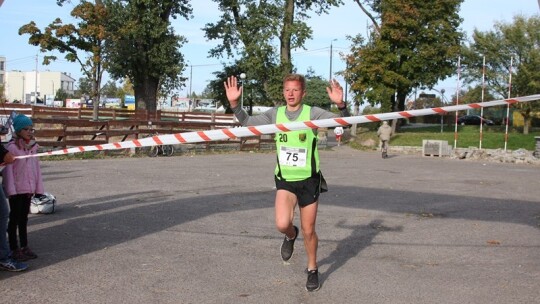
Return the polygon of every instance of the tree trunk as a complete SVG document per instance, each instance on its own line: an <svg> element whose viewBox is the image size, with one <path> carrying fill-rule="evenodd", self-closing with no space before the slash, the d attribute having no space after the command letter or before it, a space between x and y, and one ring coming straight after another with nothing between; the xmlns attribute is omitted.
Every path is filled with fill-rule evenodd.
<svg viewBox="0 0 540 304"><path fill-rule="evenodd" d="M396 93L391 95L391 99L392 111L396 112L405 110L405 100L407 95L406 91L398 89ZM401 125L403 124L401 119L394 119L393 121L392 119L392 124L393 134L395 134L397 130L399 130Z"/></svg>
<svg viewBox="0 0 540 304"><path fill-rule="evenodd" d="M390 98L391 111L394 112L398 110L397 108L396 95L395 93L391 95Z"/></svg>
<svg viewBox="0 0 540 304"><path fill-rule="evenodd" d="M155 113L157 110L157 92L158 88L159 80L151 77L145 77L142 83L138 83L134 85L134 89L136 104L136 109L142 109L147 110L152 113Z"/></svg>
<svg viewBox="0 0 540 304"><path fill-rule="evenodd" d="M91 95L93 110L92 120L97 121L99 118L99 112L100 92L99 94L100 79L95 79L97 80L93 81L93 86Z"/></svg>
<svg viewBox="0 0 540 304"><path fill-rule="evenodd" d="M102 67L101 66L101 62L94 60L92 64L92 70L91 68L92 78L91 76L92 82L92 90L91 94L93 109L93 120L96 121L99 119L99 110L100 98L101 84L103 73ZM96 1L99 2L101 3L101 1Z"/></svg>
<svg viewBox="0 0 540 304"><path fill-rule="evenodd" d="M295 0L286 0L285 5L285 11L283 23L283 27L280 36L280 55L281 61L282 77L292 72L291 55L291 42L292 28L294 20Z"/></svg>
<svg viewBox="0 0 540 304"><path fill-rule="evenodd" d="M398 90L397 95L397 110L400 111L404 111L405 109L405 102L408 92L400 90Z"/></svg>
<svg viewBox="0 0 540 304"><path fill-rule="evenodd" d="M529 134L529 128L531 120L531 111L530 107L526 106L523 106L519 111L520 114L522 115L524 123L523 130L523 134Z"/></svg>
<svg viewBox="0 0 540 304"><path fill-rule="evenodd" d="M96 121L99 119L99 106L100 100L99 95L97 95L92 98L93 104L93 120Z"/></svg>

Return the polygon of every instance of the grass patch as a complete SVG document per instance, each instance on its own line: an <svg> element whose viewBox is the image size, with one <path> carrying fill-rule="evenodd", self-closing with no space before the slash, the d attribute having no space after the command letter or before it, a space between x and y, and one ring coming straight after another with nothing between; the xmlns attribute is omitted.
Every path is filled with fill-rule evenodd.
<svg viewBox="0 0 540 304"><path fill-rule="evenodd" d="M422 140L428 139L433 140L441 140L448 141L449 145L453 146L454 142L454 126L444 126L442 132L440 126L425 126L427 127L409 128L403 128L391 138L390 145L399 146L422 146ZM509 128L508 137L507 149L511 150L524 149L534 152L536 143L535 136L540 136L540 130L531 130L528 135L523 134L521 129L513 128ZM489 149L503 149L505 141L505 126L484 126L482 140L482 148ZM479 126L458 126L457 148L478 147L480 138L479 130ZM374 138L378 144L376 131L371 131L366 129L361 132L359 132L356 141L352 146L360 145L359 143L369 138Z"/></svg>

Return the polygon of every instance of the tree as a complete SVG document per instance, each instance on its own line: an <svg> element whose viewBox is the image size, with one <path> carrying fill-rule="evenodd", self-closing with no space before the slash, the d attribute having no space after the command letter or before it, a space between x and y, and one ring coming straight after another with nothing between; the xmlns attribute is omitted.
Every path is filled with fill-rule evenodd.
<svg viewBox="0 0 540 304"><path fill-rule="evenodd" d="M212 90L210 89L212 88L208 86L204 88L204 89L201 93L201 98L208 99L214 99Z"/></svg>
<svg viewBox="0 0 540 304"><path fill-rule="evenodd" d="M326 89L328 86L328 80L327 80L321 76L310 75L306 75L306 85L307 93L303 100L305 104L312 106L316 106L330 110L331 106Z"/></svg>
<svg viewBox="0 0 540 304"><path fill-rule="evenodd" d="M89 79L85 77L80 77L78 83L78 93L80 96L85 95L91 95L92 89L93 88L92 81Z"/></svg>
<svg viewBox="0 0 540 304"><path fill-rule="evenodd" d="M510 96L522 96L536 94L540 91L540 38L540 16L535 16L528 18L521 16L515 16L512 23L496 22L493 30L484 32L474 30L473 39L464 50L464 73L465 79L470 82L481 81L482 77L483 63L485 56L485 80L491 92L504 99ZM527 102L514 105L524 119L524 126L523 133L528 135L532 112L540 110L540 104L536 102ZM509 79L512 74L512 87L509 91ZM510 64L512 61L512 70Z"/></svg>
<svg viewBox="0 0 540 304"><path fill-rule="evenodd" d="M454 73L464 34L458 30L462 20L458 14L459 8L462 0L435 1L413 0L355 0L359 7L372 21L371 35L366 39L359 34L355 37L351 37L352 44L350 54L347 58L348 67L343 75L351 85L351 91L360 96L365 96L371 105L381 104L383 110L401 111L405 109L405 99L416 88L431 88L439 81Z"/></svg>
<svg viewBox="0 0 540 304"><path fill-rule="evenodd" d="M103 59L103 50L104 40L107 35L105 25L108 21L108 14L101 0L97 0L93 3L89 1L81 0L79 4L75 6L70 14L81 21L76 25L72 24L64 24L60 18L57 18L42 31L36 25L34 21L22 26L19 30L20 35L26 34L30 35L29 44L41 47L40 51L45 53L55 51L65 54L65 59L71 62L78 62L84 75L92 81L92 89L90 93L90 97L94 102L94 104L99 104L99 91L104 70ZM52 61L57 60L56 56L51 54L44 57L43 64L47 65ZM93 119L97 121L98 115L98 107L94 107ZM67 0L57 0L58 5L62 5ZM80 57L79 52L81 52L87 56L86 59Z"/></svg>
<svg viewBox="0 0 540 304"><path fill-rule="evenodd" d="M112 80L110 80L102 87L101 91L104 96L113 98L118 97L118 98L122 97L120 94L121 88L118 88L116 82Z"/></svg>
<svg viewBox="0 0 540 304"><path fill-rule="evenodd" d="M495 100L495 98L489 91L489 90L484 89L483 95L484 93L483 100L482 97L482 86L477 84L474 88L469 86L466 90L462 90L461 94L460 95L460 101L459 99L460 104L465 104L476 103L484 101L490 101ZM455 101L455 95L454 97L453 101L454 99Z"/></svg>
<svg viewBox="0 0 540 304"><path fill-rule="evenodd" d="M173 90L182 86L186 79L180 76L185 67L184 58L179 50L186 41L184 37L174 33L170 20L179 17L190 19L192 10L188 0L103 0L110 12L107 28L110 35L106 43L106 56L111 77L118 79L129 78L133 85L137 108L156 112L158 95L165 95Z"/></svg>
<svg viewBox="0 0 540 304"><path fill-rule="evenodd" d="M284 0L264 1L242 0L215 0L223 14L218 22L205 25L205 36L210 40L221 40L221 43L210 51L210 56L218 58L224 57L233 58L239 54L242 71L257 81L253 84L261 87L258 91L266 95L266 100L281 100L282 96L281 88L283 76L294 70L291 61L291 49L302 48L306 40L311 38L312 31L304 21L309 18L308 11L314 11L318 14L327 13L331 7L341 4L342 0ZM275 45L275 41L279 41L279 48Z"/></svg>
<svg viewBox="0 0 540 304"><path fill-rule="evenodd" d="M125 105L125 97L126 95L130 95L134 96L134 93L133 86L129 78L125 78L122 82L122 87L120 88L118 93L120 98L121 98L120 107L122 107L122 109Z"/></svg>
<svg viewBox="0 0 540 304"><path fill-rule="evenodd" d="M54 98L56 100L60 100L63 102L62 106L65 106L66 99L67 99L73 96L71 96L62 88L61 88L56 91L56 94Z"/></svg>
<svg viewBox="0 0 540 304"><path fill-rule="evenodd" d="M443 104L441 99L439 96L435 96L432 94L426 94L422 91L419 95L419 97L415 100L414 105L415 103L415 109L421 109L437 107L441 107Z"/></svg>
<svg viewBox="0 0 540 304"><path fill-rule="evenodd" d="M226 113L233 113L225 93L224 87L224 83L229 75L240 75L240 69L237 63L229 66L225 66L223 70L221 71L214 72L215 78L214 80L211 80L207 86L207 91L210 91L215 101L219 102L224 108Z"/></svg>
<svg viewBox="0 0 540 304"><path fill-rule="evenodd" d="M459 104L466 104L482 102L482 85L477 85L474 87L469 86L465 89L461 89L459 93ZM504 108L500 107L491 107L482 109L482 117L483 116L492 120L500 124L506 112ZM491 101L496 99L488 89L484 89L484 101ZM467 114L472 114L474 113L480 115L481 111L479 108L478 110L466 110ZM456 104L457 98L457 94L452 94L451 99L452 104Z"/></svg>

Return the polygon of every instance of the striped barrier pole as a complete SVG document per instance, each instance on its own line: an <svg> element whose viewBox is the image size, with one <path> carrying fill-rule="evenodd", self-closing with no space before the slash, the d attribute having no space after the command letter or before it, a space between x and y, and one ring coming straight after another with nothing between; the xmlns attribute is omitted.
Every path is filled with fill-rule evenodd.
<svg viewBox="0 0 540 304"><path fill-rule="evenodd" d="M343 126L403 118L432 115L470 109L476 109L524 102L528 102L540 99L540 94L485 102L406 111L357 116L345 117L308 121L243 127L189 132L154 136L130 141L110 143L101 145L83 146L57 150L24 156L19 156L15 158L37 157L55 155L61 155L84 152L122 149L144 147L159 145L168 145L185 144L205 142L263 135L264 134L273 134L282 132L329 127Z"/></svg>

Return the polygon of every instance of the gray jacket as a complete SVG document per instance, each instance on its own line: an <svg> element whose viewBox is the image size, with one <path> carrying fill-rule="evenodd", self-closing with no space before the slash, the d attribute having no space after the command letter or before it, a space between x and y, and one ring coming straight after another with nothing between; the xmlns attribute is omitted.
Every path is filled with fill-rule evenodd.
<svg viewBox="0 0 540 304"><path fill-rule="evenodd" d="M378 137L379 135L380 140L386 141L390 140L390 138L392 134L392 127L386 124L382 124L384 125L380 126L377 132Z"/></svg>
<svg viewBox="0 0 540 304"><path fill-rule="evenodd" d="M279 107L275 107L259 115L249 116L246 111L239 106L238 106L233 109L235 115L239 121L243 126L251 126L268 124L272 124L276 123L277 109ZM350 116L347 106L340 111L340 115L331 112L318 107L312 107L311 115L310 119L313 120L326 119L340 117L346 117ZM302 108L301 106L300 109L296 111L292 112L286 111L286 115L289 120L293 121L297 119L301 112Z"/></svg>

